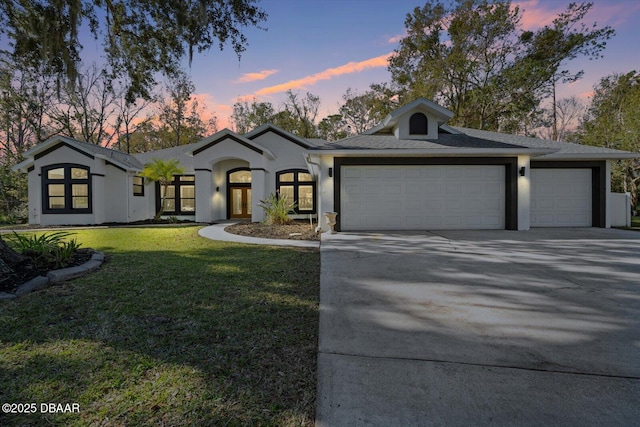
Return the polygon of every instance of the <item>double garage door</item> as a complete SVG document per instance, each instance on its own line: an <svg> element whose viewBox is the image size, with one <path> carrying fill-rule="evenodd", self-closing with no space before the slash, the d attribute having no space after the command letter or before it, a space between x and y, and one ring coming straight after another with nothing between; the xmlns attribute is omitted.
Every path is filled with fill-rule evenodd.
<svg viewBox="0 0 640 427"><path fill-rule="evenodd" d="M342 230L422 230L449 229L505 229L505 165L343 165L341 169L340 192L340 224ZM532 168L530 178L531 200L530 227L592 227L592 168Z"/></svg>
<svg viewBox="0 0 640 427"><path fill-rule="evenodd" d="M340 199L340 221L342 230L400 230L433 229L505 229L505 165L475 165L349 166L344 165L341 170Z"/></svg>

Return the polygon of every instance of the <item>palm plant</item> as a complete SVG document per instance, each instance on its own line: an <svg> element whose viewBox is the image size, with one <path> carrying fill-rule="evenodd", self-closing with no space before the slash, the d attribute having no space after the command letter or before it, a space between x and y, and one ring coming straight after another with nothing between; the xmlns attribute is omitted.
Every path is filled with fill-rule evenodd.
<svg viewBox="0 0 640 427"><path fill-rule="evenodd" d="M152 182L158 182L161 187L161 200L160 207L154 218L156 221L160 219L166 208L166 199L167 189L173 180L175 175L179 175L184 172L184 168L180 165L178 160L172 159L168 160L152 159L152 162L145 164L143 170L140 175Z"/></svg>

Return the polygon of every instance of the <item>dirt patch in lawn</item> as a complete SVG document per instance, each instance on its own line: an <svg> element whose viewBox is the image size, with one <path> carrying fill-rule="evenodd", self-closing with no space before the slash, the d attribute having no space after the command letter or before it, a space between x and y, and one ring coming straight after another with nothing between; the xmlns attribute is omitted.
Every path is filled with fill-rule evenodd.
<svg viewBox="0 0 640 427"><path fill-rule="evenodd" d="M254 223L244 222L231 225L226 227L225 231L234 234L259 238L299 240L314 240L316 241L320 239L319 234L315 232L316 223L312 225L306 221L293 221L292 223L284 225L271 225L260 223Z"/></svg>

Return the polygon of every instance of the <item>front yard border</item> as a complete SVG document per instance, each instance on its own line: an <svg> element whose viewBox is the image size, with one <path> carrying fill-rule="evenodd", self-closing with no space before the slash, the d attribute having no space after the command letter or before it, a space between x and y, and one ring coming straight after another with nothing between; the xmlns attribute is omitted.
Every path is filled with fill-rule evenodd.
<svg viewBox="0 0 640 427"><path fill-rule="evenodd" d="M51 271L45 276L38 276L21 285L17 288L15 293L0 292L0 300L9 299L13 299L30 293L34 291L46 288L53 284L74 279L94 271L100 267L104 261L105 255L100 252L94 252L90 260L79 266L70 267Z"/></svg>

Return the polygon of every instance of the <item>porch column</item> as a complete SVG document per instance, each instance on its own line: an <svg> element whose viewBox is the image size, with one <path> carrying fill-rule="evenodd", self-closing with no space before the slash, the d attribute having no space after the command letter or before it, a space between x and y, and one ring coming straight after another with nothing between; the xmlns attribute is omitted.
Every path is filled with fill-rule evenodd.
<svg viewBox="0 0 640 427"><path fill-rule="evenodd" d="M251 169L251 189L252 195L251 199L252 209L252 222L261 222L265 219L264 210L259 205L261 200L266 199L266 171L260 167L256 169Z"/></svg>
<svg viewBox="0 0 640 427"><path fill-rule="evenodd" d="M212 199L214 195L213 193L212 178L212 171L209 169L195 169L195 197L196 209L195 222L201 222L208 223L213 221L213 212Z"/></svg>

